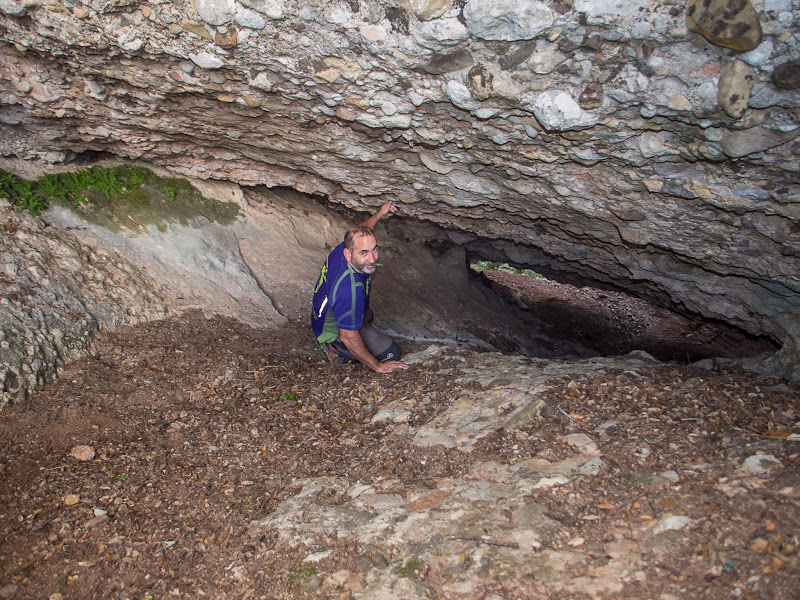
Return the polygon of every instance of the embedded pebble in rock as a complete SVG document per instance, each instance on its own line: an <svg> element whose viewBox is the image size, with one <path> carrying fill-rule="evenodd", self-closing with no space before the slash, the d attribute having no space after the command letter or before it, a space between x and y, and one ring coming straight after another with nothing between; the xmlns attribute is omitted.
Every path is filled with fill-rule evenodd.
<svg viewBox="0 0 800 600"><path fill-rule="evenodd" d="M514 84L512 80L497 67L484 65L477 65L470 70L467 76L467 85L473 97L477 100L485 100L491 97L496 97L510 99L518 99L519 95L519 91Z"/></svg>
<svg viewBox="0 0 800 600"><path fill-rule="evenodd" d="M800 88L800 59L789 61L778 65L773 71L772 76L772 80L777 87L789 90L795 90Z"/></svg>
<svg viewBox="0 0 800 600"><path fill-rule="evenodd" d="M200 18L207 23L214 25L224 25L234 18L236 11L236 3L232 0L194 0L194 8Z"/></svg>
<svg viewBox="0 0 800 600"><path fill-rule="evenodd" d="M762 31L758 15L749 0L690 0L686 8L686 19L689 29L701 34L713 44L739 51L749 51L757 47L761 41Z"/></svg>
<svg viewBox="0 0 800 600"><path fill-rule="evenodd" d="M718 97L720 105L729 116L737 119L743 116L747 108L755 77L755 72L754 68L740 60L734 60L724 66L720 73L718 92Z"/></svg>
<svg viewBox="0 0 800 600"><path fill-rule="evenodd" d="M567 92L549 91L538 96L532 105L532 109L537 118L547 130L564 131L587 128L596 124L596 119L590 114L584 111Z"/></svg>
<svg viewBox="0 0 800 600"><path fill-rule="evenodd" d="M526 0L468 0L464 9L464 16L469 32L479 38L490 40L502 40L509 41L530 39L553 24L554 18L552 11L545 3Z"/></svg>
<svg viewBox="0 0 800 600"><path fill-rule="evenodd" d="M581 108L585 110L590 110L598 108L603 105L604 96L602 83L597 82L593 82L588 84L578 97L578 103Z"/></svg>
<svg viewBox="0 0 800 600"><path fill-rule="evenodd" d="M189 54L189 58L198 66L207 69L218 69L225 65L223 60L207 52L202 52L198 53L193 53Z"/></svg>

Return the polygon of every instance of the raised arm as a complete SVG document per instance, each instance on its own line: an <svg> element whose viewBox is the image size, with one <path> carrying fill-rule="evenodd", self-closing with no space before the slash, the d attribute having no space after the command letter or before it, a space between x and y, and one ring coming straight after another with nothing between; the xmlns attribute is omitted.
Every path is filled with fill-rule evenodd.
<svg viewBox="0 0 800 600"><path fill-rule="evenodd" d="M380 219L389 213L394 213L397 209L396 205L394 201L387 201L381 205L381 207L371 216L358 225L361 226L365 226L371 229L374 229Z"/></svg>

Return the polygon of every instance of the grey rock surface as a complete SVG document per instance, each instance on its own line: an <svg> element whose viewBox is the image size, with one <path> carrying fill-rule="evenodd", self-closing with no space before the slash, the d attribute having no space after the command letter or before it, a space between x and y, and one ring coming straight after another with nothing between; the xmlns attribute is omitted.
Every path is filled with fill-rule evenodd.
<svg viewBox="0 0 800 600"><path fill-rule="evenodd" d="M695 315L720 320L783 343L783 352L765 367L782 376L800 377L796 327L800 298L799 209L798 95L795 91L799 1L677 4L651 1L499 2L309 2L269 0L97 5L68 0L61 5L30 4L23 19L13 15L22 5L8 1L0 18L0 155L24 161L39 173L100 152L159 165L178 174L248 186L291 187L363 211L387 199L397 200L409 236L458 246L487 258L531 267L555 279L610 285ZM720 86L729 80L721 70L738 54L754 71L748 106L719 101ZM502 89L468 86L470 70L484 64ZM617 215L634 209L645 218L632 225Z"/></svg>
<svg viewBox="0 0 800 600"><path fill-rule="evenodd" d="M0 238L0 381L0 405L24 398L26 391L55 379L66 363L92 353L94 336L99 329L161 318L166 315L166 307L158 286L113 249L93 248L76 240L70 232L49 226L42 220L10 206L6 200L0 199L0 218L5 226Z"/></svg>

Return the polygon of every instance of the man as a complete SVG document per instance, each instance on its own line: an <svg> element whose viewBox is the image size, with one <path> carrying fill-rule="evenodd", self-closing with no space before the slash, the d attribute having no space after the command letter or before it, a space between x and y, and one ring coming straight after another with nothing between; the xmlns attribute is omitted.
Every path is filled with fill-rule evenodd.
<svg viewBox="0 0 800 600"><path fill-rule="evenodd" d="M371 311L368 307L372 276L378 265L378 246L373 230L378 221L387 214L396 211L395 202L389 201L381 206L375 214L346 233L343 243L338 245L327 257L316 286L313 299L312 328L318 341L332 363L343 364L357 360L377 372L388 373L398 369L408 369L407 365L399 361L401 350L398 344L389 336L371 325Z"/></svg>

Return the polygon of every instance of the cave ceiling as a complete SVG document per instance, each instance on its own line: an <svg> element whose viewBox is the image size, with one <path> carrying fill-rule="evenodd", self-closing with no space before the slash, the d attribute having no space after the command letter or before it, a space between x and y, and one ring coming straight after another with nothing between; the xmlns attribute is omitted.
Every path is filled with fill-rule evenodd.
<svg viewBox="0 0 800 600"><path fill-rule="evenodd" d="M611 285L692 314L721 321L782 342L781 364L790 371L798 370L800 239L800 1L701 2L610 0L467 0L292 1L288 0L105 1L48 3L1 0L0 5L0 154L41 172L66 166L93 152L160 166L185 176L230 181L243 186L290 187L354 209L367 210L394 199L408 231L423 239L463 246L486 257L538 268L550 275Z"/></svg>

